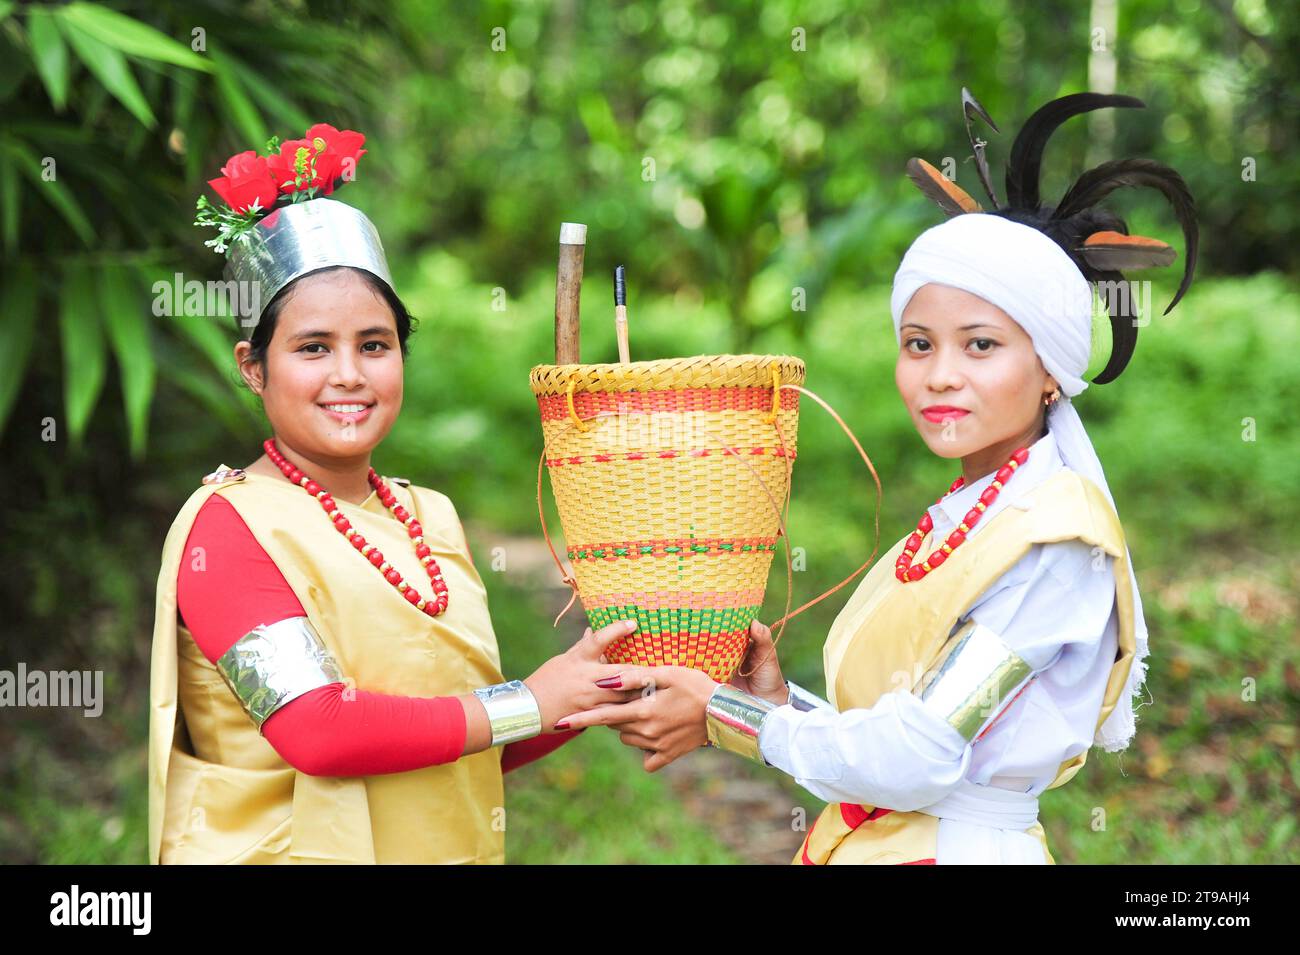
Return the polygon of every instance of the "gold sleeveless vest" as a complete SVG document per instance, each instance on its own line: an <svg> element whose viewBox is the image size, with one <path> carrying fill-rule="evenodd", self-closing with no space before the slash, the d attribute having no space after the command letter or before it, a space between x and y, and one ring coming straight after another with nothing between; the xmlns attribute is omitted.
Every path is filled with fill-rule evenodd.
<svg viewBox="0 0 1300 955"><path fill-rule="evenodd" d="M873 567L834 622L823 652L829 700L840 710L871 707L884 694L902 687L913 690L960 624L960 619L982 594L1027 553L1033 544L1080 539L1114 557L1118 614L1118 646L1098 718L1098 728L1120 702L1135 652L1132 586L1123 532L1115 511L1095 483L1069 469L1062 469L1025 495L1024 499L1001 510L951 554L940 569L918 581L901 584L893 571L907 538L902 538ZM835 803L828 805L812 827L791 864L901 864L936 858L939 818L922 812ZM1062 763L1049 790L1066 784L1087 761L1087 750ZM1041 840L1048 862L1053 862L1040 821L1025 831ZM917 553L927 554L939 545L931 531Z"/></svg>
<svg viewBox="0 0 1300 955"><path fill-rule="evenodd" d="M482 581L462 547L463 532L451 501L436 490L388 482L395 496L423 525L425 540L439 563L451 597L447 611L433 619L415 608L340 535L313 497L285 481L249 473L243 480L199 487L184 504L166 537L158 583L152 652L149 764L149 862L155 863L503 863L501 748L492 748L443 765L368 777L319 777L298 772L274 751L177 617L176 589L181 560L202 561L203 554L184 552L199 507L215 492L231 503L280 570L352 687L372 692L426 697L463 694L503 680ZM422 594L429 595L428 580L403 527L373 494L362 506L339 500L340 511Z"/></svg>

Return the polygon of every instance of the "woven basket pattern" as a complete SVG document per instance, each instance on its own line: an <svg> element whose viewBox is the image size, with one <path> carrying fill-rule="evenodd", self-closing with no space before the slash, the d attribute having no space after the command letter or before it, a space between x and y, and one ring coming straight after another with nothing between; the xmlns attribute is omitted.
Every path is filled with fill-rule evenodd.
<svg viewBox="0 0 1300 955"><path fill-rule="evenodd" d="M719 682L728 681L744 657L750 624L760 610L788 491L788 470L797 455L798 392L775 385L804 383L804 362L789 356L723 355L618 364L537 366L529 376L542 419L546 465L583 605L593 629L627 617L638 620L639 630L609 648L609 660L647 665L679 665L702 669ZM777 397L776 424L767 421Z"/></svg>

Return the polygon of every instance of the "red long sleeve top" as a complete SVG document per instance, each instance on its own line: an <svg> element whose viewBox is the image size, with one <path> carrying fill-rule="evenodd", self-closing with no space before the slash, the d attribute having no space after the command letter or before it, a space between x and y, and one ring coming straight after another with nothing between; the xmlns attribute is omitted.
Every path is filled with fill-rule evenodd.
<svg viewBox="0 0 1300 955"><path fill-rule="evenodd" d="M342 682L317 688L285 704L263 723L263 735L281 757L300 772L322 776L359 776L401 772L454 761L464 755L466 724L463 707L455 696L425 698L382 694L359 690L344 706ZM188 537L187 548L204 547L206 569L196 572L188 561L181 564L177 593L179 614L205 657L214 663L239 639L257 626L305 614L301 604L270 556L264 551L232 505L219 495L211 495L200 509ZM546 755L582 731L540 736L506 745L501 758L504 773Z"/></svg>

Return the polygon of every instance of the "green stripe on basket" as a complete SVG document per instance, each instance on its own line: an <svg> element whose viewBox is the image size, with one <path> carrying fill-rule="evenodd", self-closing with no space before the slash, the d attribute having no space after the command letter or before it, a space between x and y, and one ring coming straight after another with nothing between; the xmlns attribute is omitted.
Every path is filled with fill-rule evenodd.
<svg viewBox="0 0 1300 955"><path fill-rule="evenodd" d="M625 619L635 619L638 623L638 633L687 633L691 634L729 632L747 629L761 608L757 605L727 608L664 608L650 609L635 605L598 608L587 611L589 621L595 630Z"/></svg>

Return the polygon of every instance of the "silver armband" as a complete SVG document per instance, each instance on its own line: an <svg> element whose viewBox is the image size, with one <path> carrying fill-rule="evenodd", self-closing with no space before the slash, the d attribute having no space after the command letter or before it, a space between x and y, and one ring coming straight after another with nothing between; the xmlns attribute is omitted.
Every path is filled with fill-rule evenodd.
<svg viewBox="0 0 1300 955"><path fill-rule="evenodd" d="M266 720L286 703L314 689L344 680L337 663L305 615L258 626L235 642L216 662L217 669L259 731Z"/></svg>
<svg viewBox="0 0 1300 955"><path fill-rule="evenodd" d="M820 708L833 708L830 703L791 681L787 680L786 685L789 692L788 704L800 711L809 711Z"/></svg>
<svg viewBox="0 0 1300 955"><path fill-rule="evenodd" d="M534 696L522 680L513 680L508 682L474 690L486 710L491 729L493 746L501 745L538 736L542 730L540 710Z"/></svg>
<svg viewBox="0 0 1300 955"><path fill-rule="evenodd" d="M706 721L708 742L712 746L735 753L767 766L759 748L759 738L765 717L778 706L764 699L747 694L728 684L719 684L712 693L706 708Z"/></svg>
<svg viewBox="0 0 1300 955"><path fill-rule="evenodd" d="M953 638L941 653L937 661L922 677L919 687L921 700L955 728L968 743L974 740L986 722L998 712L1001 706L1033 671L1033 667L1009 647L999 634L975 622L968 631Z"/></svg>

